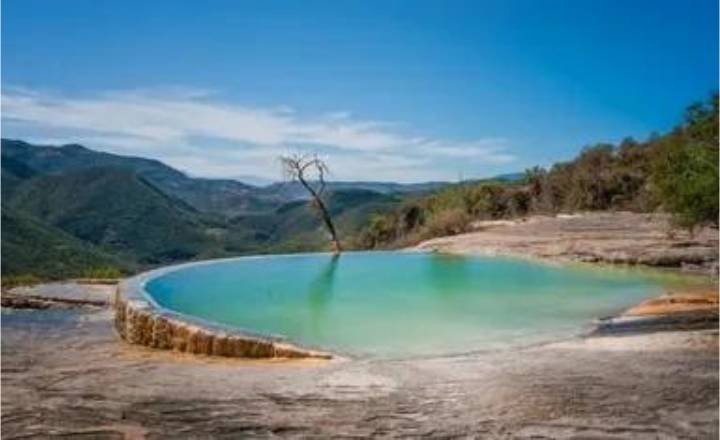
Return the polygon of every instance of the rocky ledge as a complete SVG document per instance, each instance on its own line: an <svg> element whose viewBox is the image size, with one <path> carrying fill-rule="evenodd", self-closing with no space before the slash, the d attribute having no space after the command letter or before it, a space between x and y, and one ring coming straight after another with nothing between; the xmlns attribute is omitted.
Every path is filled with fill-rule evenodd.
<svg viewBox="0 0 720 440"><path fill-rule="evenodd" d="M628 334L633 333L647 333L665 331L669 331L717 329L719 314L717 285L712 288L708 287L696 288L692 290L669 292L659 297L650 298L627 310L619 316L604 318L597 321L595 330L591 334L595 336Z"/></svg>
<svg viewBox="0 0 720 440"><path fill-rule="evenodd" d="M94 280L82 279L31 285L19 286L3 289L0 303L3 308L14 309L34 309L65 308L69 309L80 308L105 308L110 306L118 280Z"/></svg>
<svg viewBox="0 0 720 440"><path fill-rule="evenodd" d="M129 343L154 348L194 354L243 358L275 358L298 359L302 358L331 359L331 354L302 348L286 342L279 338L249 334L235 329L201 321L165 310L159 308L146 299L142 292L142 281L148 278L146 274L121 282L118 286L114 303L115 311L115 327L120 336Z"/></svg>
<svg viewBox="0 0 720 440"><path fill-rule="evenodd" d="M554 216L536 216L513 221L491 221L474 223L472 232L454 236L437 238L419 244L417 248L456 253L534 257L553 260L608 263L668 267L717 274L718 260L718 230L714 228L699 228L692 233L671 228L668 215L622 212L604 212Z"/></svg>

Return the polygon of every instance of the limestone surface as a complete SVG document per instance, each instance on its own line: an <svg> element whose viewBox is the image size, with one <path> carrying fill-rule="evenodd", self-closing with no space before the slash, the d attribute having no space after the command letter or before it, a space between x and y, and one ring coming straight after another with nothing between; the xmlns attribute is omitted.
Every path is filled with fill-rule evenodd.
<svg viewBox="0 0 720 440"><path fill-rule="evenodd" d="M514 221L492 222L476 222L473 232L447 237L432 239L419 244L417 248L456 253L529 257L563 261L593 262L679 268L716 274L718 262L718 230L714 228L700 228L691 233L671 228L668 215L624 212L598 212L572 215L536 216Z"/></svg>

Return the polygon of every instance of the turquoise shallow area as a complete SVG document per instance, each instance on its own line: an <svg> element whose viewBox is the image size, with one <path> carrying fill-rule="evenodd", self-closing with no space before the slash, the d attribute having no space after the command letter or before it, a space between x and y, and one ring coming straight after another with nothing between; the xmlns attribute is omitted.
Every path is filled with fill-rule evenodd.
<svg viewBox="0 0 720 440"><path fill-rule="evenodd" d="M452 256L428 253L392 252L343 253L338 259L328 254L314 254L242 258L184 267L150 280L144 288L161 307L185 314L253 331L285 336L295 342L358 355L410 355L443 354L504 347L569 336L589 325L594 318L609 315L646 297L661 293L672 279L649 272L589 268L585 266L557 266L515 259Z"/></svg>

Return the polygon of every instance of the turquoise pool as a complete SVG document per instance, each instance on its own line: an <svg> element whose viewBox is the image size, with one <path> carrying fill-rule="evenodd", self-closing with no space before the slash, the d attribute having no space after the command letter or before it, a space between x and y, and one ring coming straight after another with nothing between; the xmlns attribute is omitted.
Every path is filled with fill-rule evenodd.
<svg viewBox="0 0 720 440"><path fill-rule="evenodd" d="M650 272L593 268L585 266L559 266L508 258L452 256L428 253L398 252L343 253L339 258L326 254L311 254L241 258L181 267L149 280L144 289L158 305L176 312L256 332L283 336L294 342L356 355L409 355L446 354L532 343L576 334L591 323L594 318L612 314L648 296L660 294L673 278Z"/></svg>

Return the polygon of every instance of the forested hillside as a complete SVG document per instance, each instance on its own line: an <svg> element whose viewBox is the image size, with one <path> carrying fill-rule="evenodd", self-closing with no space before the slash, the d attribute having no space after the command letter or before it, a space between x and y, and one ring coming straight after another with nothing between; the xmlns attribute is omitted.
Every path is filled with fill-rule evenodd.
<svg viewBox="0 0 720 440"><path fill-rule="evenodd" d="M2 260L3 282L32 281L42 279L77 277L99 277L114 276L132 271L136 268L128 262L121 261L91 244L83 241L61 230L38 221L7 206L2 206Z"/></svg>
<svg viewBox="0 0 720 440"><path fill-rule="evenodd" d="M219 213L231 216L263 209L269 209L287 200L279 192L259 192L255 187L232 180L191 178L181 172L158 161L143 158L123 156L91 150L80 145L71 144L58 147L32 145L22 141L2 139L3 177L9 169L16 175L20 169L25 175L29 173L46 175L71 173L103 167L122 169L132 172L168 195L183 201L199 210Z"/></svg>
<svg viewBox="0 0 720 440"><path fill-rule="evenodd" d="M408 245L427 238L464 232L474 220L513 218L526 215L597 210L663 211L672 213L677 226L691 228L700 224L718 225L718 98L715 94L708 102L695 104L687 109L684 120L671 132L642 141L628 138L618 145L600 144L586 147L573 161L555 164L550 169L536 168L527 170L523 179L512 181L468 182L447 187L429 196L409 198L394 211L373 217L358 239L359 247L378 248Z"/></svg>
<svg viewBox="0 0 720 440"><path fill-rule="evenodd" d="M192 178L160 162L94 151L78 145L36 146L20 141L2 140L2 272L4 281L26 276L47 279L126 273L180 261L256 253L327 250L327 236L297 184L276 184L258 187L230 180ZM511 218L528 215L597 210L665 211L673 213L678 227L692 228L699 224L718 224L718 101L716 96L707 102L690 106L683 121L671 132L642 141L627 139L618 145L602 144L586 147L574 160L492 179L455 184L433 183L410 185L375 182L330 182L327 200L345 248L384 248L408 245L427 238L465 232L474 220Z"/></svg>
<svg viewBox="0 0 720 440"><path fill-rule="evenodd" d="M3 140L2 147L2 271L4 282L30 277L45 279L127 273L155 266L188 260L258 253L324 250L326 243L320 223L307 202L292 184L257 187L234 181L192 178L157 161L100 153L75 144L58 147L36 146L19 141ZM346 182L335 184L329 194L330 203L340 230L347 237L356 235L371 215L389 210L401 201L394 190L413 191L417 188L394 184Z"/></svg>

